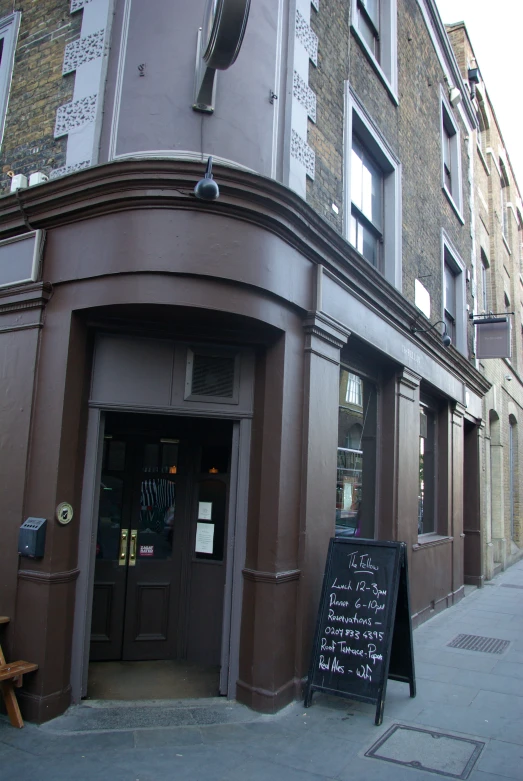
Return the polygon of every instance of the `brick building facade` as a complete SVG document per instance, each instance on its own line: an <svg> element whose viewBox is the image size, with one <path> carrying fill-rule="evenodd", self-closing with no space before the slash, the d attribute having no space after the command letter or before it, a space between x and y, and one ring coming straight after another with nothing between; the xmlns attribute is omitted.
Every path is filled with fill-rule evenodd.
<svg viewBox="0 0 523 781"><path fill-rule="evenodd" d="M482 584L482 400L491 385L474 363L472 322L476 284L473 198L476 113L433 0L261 0L256 3L217 3L113 0L28 2L21 14L4 5L5 45L6 122L2 145L5 196L0 201L0 338L4 387L1 410L3 495L0 612L11 616L8 652L40 664L20 696L25 712L37 721L53 717L89 691L89 661L179 658L218 669L216 691L271 713L300 695L308 664L327 546L332 535L402 540L409 556L413 620L417 624L462 598L465 582ZM28 515L48 519L44 557L30 559L16 555L19 524ZM193 190L212 155L218 199L197 199ZM41 171L50 180L9 193L7 170L22 178ZM236 50L226 49L232 35L219 36L222 18L236 30ZM72 522L63 524L57 508L66 503L73 508Z"/></svg>

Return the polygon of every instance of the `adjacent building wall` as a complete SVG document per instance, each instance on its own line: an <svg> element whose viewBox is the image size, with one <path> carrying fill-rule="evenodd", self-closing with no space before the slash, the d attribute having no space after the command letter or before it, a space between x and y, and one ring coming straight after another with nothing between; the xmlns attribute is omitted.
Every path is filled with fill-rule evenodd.
<svg viewBox="0 0 523 781"><path fill-rule="evenodd" d="M57 108L72 99L74 84L73 73L62 77L62 65L66 46L78 37L80 31L81 15L71 15L69 0L39 0L23 4L20 12L20 24L4 133L0 155L0 193L9 192L11 184L7 171L28 176L33 172L40 171L49 174L51 170L65 164L66 143L64 138L55 138L54 134ZM13 14L14 5L11 1L1 0L0 5L0 20Z"/></svg>
<svg viewBox="0 0 523 781"><path fill-rule="evenodd" d="M474 103L478 119L478 127L473 136L474 172L473 208L476 275L477 282L474 314L513 312L509 315L512 331L512 355L510 359L483 359L478 361L480 369L493 386L484 399L486 483L488 487L483 504L485 575L489 578L523 556L523 474L521 458L523 451L523 343L522 325L523 305L523 212L520 192L498 122L485 84L480 77L480 83L474 86ZM464 24L458 23L447 28L463 77L464 89L469 90L469 68L480 67Z"/></svg>

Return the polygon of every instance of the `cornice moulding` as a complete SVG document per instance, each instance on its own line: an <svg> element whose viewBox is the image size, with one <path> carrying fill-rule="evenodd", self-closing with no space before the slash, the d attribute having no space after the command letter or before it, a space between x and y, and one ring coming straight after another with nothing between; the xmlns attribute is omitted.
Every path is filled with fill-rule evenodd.
<svg viewBox="0 0 523 781"><path fill-rule="evenodd" d="M104 215L145 208L186 210L204 212L250 223L268 230L293 247L311 262L322 266L349 291L393 324L398 331L410 336L410 326L419 314L419 310L357 253L345 239L338 233L300 197L277 181L250 172L223 166L215 166L213 172L220 185L220 199L211 203L199 201L193 196L194 185L202 173L202 164L185 160L148 159L112 162L93 167L18 193L25 216L34 228L50 229ZM474 391L483 395L490 386L484 378L465 358L454 351L443 351L439 340L432 333L418 335L417 341L430 356L468 382ZM25 232L24 218L16 195L10 194L0 200L0 239Z"/></svg>

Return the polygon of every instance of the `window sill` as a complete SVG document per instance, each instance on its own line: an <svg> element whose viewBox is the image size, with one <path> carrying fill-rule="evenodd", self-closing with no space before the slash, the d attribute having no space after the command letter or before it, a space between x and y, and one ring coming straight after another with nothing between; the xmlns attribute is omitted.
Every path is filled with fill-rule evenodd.
<svg viewBox="0 0 523 781"><path fill-rule="evenodd" d="M386 89L391 100L395 106L399 106L399 100L395 91L388 77L383 70L366 43L359 33L357 28L353 25L351 25L351 31L360 47L382 83Z"/></svg>
<svg viewBox="0 0 523 781"><path fill-rule="evenodd" d="M443 184L442 189L446 197L453 209L455 213L462 225L464 225L465 221L458 206L453 198L451 194L445 185Z"/></svg>
<svg viewBox="0 0 523 781"><path fill-rule="evenodd" d="M506 238L503 234L502 236L503 242L507 251L508 251L509 255L513 255L512 254L510 247Z"/></svg>
<svg viewBox="0 0 523 781"><path fill-rule="evenodd" d="M412 549L413 551L417 551L428 547L432 547L440 545L447 544L453 542L454 538L451 536L445 536L434 534L429 534L418 536L418 542L413 544Z"/></svg>
<svg viewBox="0 0 523 781"><path fill-rule="evenodd" d="M482 163L486 173L489 177L491 174L491 172L488 164L484 154L481 148L478 143L477 147L478 155Z"/></svg>

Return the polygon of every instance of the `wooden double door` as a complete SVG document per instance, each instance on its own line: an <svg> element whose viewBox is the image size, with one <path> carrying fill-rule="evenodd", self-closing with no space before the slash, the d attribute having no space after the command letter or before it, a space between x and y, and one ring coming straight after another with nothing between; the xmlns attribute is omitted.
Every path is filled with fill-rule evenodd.
<svg viewBox="0 0 523 781"><path fill-rule="evenodd" d="M223 600L226 572L226 543L232 424L221 420L115 413L107 413L106 418L100 488L91 630L90 660L131 660L186 659L202 664L215 665L220 663Z"/></svg>

